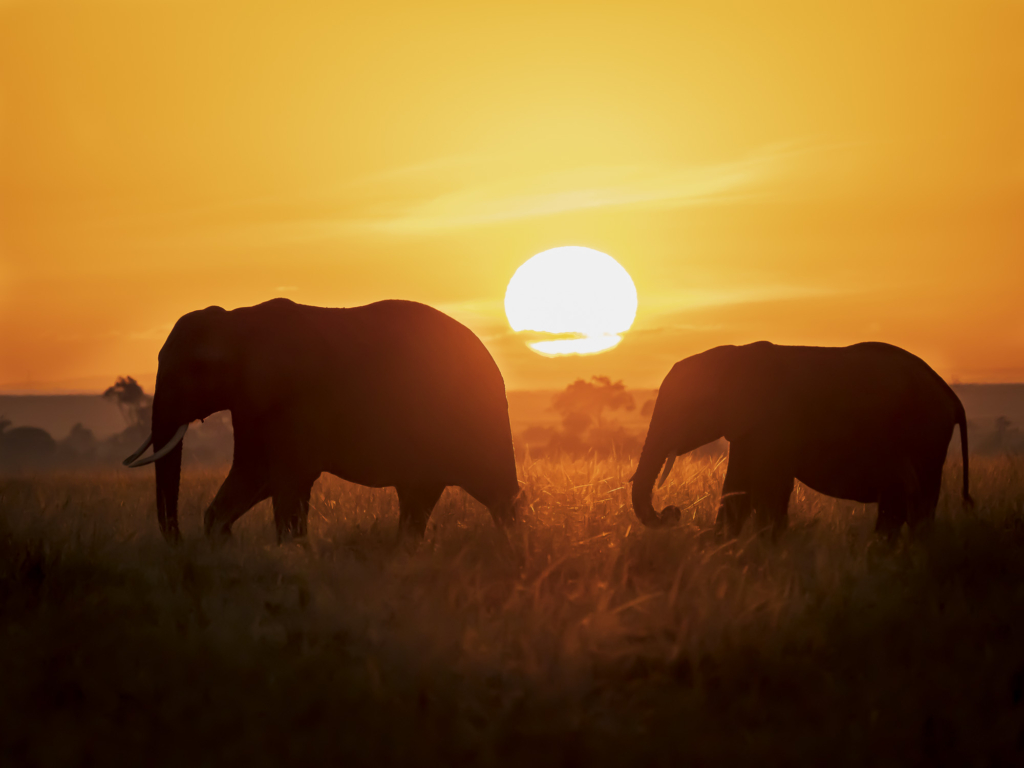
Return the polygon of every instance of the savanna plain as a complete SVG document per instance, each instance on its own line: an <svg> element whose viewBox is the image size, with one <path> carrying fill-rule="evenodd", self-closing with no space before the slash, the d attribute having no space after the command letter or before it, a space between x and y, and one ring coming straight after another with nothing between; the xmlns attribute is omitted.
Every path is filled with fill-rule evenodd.
<svg viewBox="0 0 1024 768"><path fill-rule="evenodd" d="M970 468L974 509L960 505L960 463L948 461L937 519L929 531L888 543L874 536L875 507L824 498L798 485L790 509L790 529L775 542L748 526L737 541L717 541L713 527L725 462L720 455L681 459L654 501L684 507L683 524L668 530L644 530L628 504L632 458L521 461L525 508L509 540L494 527L485 509L457 489L447 489L416 552L396 545L397 501L393 491L362 488L324 475L313 490L307 542L276 545L268 503L242 517L229 544L213 547L200 536L201 516L227 469L185 469L181 505L183 545L168 547L156 529L152 473L118 471L0 477L0 756L11 765L272 765L329 760L337 764L715 765L754 760L761 765L1020 765L1024 755L1024 456L975 457Z"/></svg>

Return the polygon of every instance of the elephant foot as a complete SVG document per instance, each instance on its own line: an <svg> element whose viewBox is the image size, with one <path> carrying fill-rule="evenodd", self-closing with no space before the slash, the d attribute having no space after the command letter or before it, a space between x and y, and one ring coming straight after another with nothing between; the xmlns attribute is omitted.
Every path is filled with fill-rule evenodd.
<svg viewBox="0 0 1024 768"><path fill-rule="evenodd" d="M395 548L408 554L413 554L418 548L420 543L424 537L415 532L400 528L395 544Z"/></svg>
<svg viewBox="0 0 1024 768"><path fill-rule="evenodd" d="M287 536L279 537L277 543L278 547L283 548L292 548L309 552L313 551L313 547L308 536L301 536L296 535L292 536Z"/></svg>
<svg viewBox="0 0 1024 768"><path fill-rule="evenodd" d="M678 506L672 505L667 505L662 511L659 522L659 527L667 527L677 525L681 519L681 510Z"/></svg>
<svg viewBox="0 0 1024 768"><path fill-rule="evenodd" d="M900 538L905 520L901 517L880 509L875 528L876 534L891 543L895 542Z"/></svg>
<svg viewBox="0 0 1024 768"><path fill-rule="evenodd" d="M926 519L915 522L913 525L908 526L910 538L916 541L924 541L930 539L935 529L935 523L934 519Z"/></svg>
<svg viewBox="0 0 1024 768"><path fill-rule="evenodd" d="M232 540L232 533L230 527L224 528L211 528L206 531L206 539L212 545L216 547L222 547Z"/></svg>
<svg viewBox="0 0 1024 768"><path fill-rule="evenodd" d="M295 542L303 542L307 540L307 531L304 526L292 525L288 525L277 528L277 543L280 545Z"/></svg>
<svg viewBox="0 0 1024 768"><path fill-rule="evenodd" d="M769 540L773 543L778 542L781 537L788 529L788 515L779 516L778 514L767 514L756 512L753 516L753 522L756 527L757 534L763 539ZM737 537L739 533L737 530Z"/></svg>
<svg viewBox="0 0 1024 768"><path fill-rule="evenodd" d="M730 521L724 521L720 519L716 521L714 529L715 539L720 543L738 539L742 530L742 524L737 525Z"/></svg>

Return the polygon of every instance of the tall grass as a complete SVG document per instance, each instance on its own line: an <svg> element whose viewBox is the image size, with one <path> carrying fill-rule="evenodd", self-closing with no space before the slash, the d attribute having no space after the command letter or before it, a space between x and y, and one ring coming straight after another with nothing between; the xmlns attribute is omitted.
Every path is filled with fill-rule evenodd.
<svg viewBox="0 0 1024 768"><path fill-rule="evenodd" d="M200 518L225 473L203 470L185 472L182 489L183 546L168 547L157 534L151 477L131 472L0 479L0 753L16 764L268 764L311 759L355 763L588 765L653 762L874 765L1012 765L1024 758L1024 460L1001 456L972 463L973 512L960 508L960 466L948 464L937 520L931 531L890 544L873 536L875 508L831 499L798 486L791 503L789 530L776 544L749 529L735 542L717 541L712 531L725 464L713 459L680 461L655 501L684 507L683 523L671 530L645 530L628 504L629 460L531 461L520 467L527 505L510 542L495 529L485 509L456 488L446 491L432 516L424 543L413 554L395 546L398 503L393 491L361 488L325 475L313 490L307 543L276 546L269 503L242 518L229 545L213 548L200 536Z"/></svg>

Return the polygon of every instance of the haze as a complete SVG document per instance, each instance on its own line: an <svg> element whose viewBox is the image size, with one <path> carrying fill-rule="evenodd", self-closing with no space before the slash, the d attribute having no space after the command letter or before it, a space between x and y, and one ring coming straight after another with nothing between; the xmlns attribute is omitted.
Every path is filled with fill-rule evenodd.
<svg viewBox="0 0 1024 768"><path fill-rule="evenodd" d="M309 304L351 306L391 297L421 300L452 314L483 337L512 389L561 387L576 377L602 373L636 387L656 386L674 361L714 345L767 339L786 344L846 344L874 338L917 352L949 381L1024 381L1024 319L1020 312L1024 252L1024 3L974 2L849 3L841 8L816 3L580 4L377 3L363 8L334 3L0 2L0 392L100 391L119 374L134 374L151 392L158 348L180 314L209 305L244 306L282 295ZM516 267L537 252L573 243L612 254L632 275L640 299L636 322L621 344L601 356L545 359L530 352L505 321L501 298Z"/></svg>

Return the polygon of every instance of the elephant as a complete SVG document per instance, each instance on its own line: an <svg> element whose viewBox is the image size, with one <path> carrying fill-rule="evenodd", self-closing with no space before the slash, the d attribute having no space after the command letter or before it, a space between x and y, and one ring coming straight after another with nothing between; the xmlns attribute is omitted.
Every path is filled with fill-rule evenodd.
<svg viewBox="0 0 1024 768"><path fill-rule="evenodd" d="M824 495L879 505L875 531L893 538L906 522L913 528L935 516L944 462L955 426L959 426L963 466L963 500L971 505L966 415L957 394L923 360L898 347L879 342L865 342L846 347L783 346L761 341L743 346L720 346L681 360L667 374L658 393L650 425L632 482L631 496L635 514L645 526L660 527L678 523L681 513L675 505L658 512L652 505L652 489L660 471L664 483L675 457L723 437L729 441L729 456L716 523L717 532L735 538L752 511L776 535L786 528L788 503L796 479Z"/></svg>
<svg viewBox="0 0 1024 768"><path fill-rule="evenodd" d="M323 471L369 487L395 487L400 505L399 536L414 543L423 537L430 513L447 485L458 485L487 507L502 530L514 523L519 488L503 378L487 349L472 331L436 309L411 301L389 300L352 308L324 308L278 299L229 311L215 306L188 313L177 321L160 351L149 438L124 464L134 467L155 462L157 514L161 531L171 543L180 539L177 511L183 439L189 423L223 410L230 411L234 429L234 453L230 471L203 517L206 536L216 539L229 536L232 524L256 503L271 497L278 541L306 535L310 489ZM150 445L156 446L151 457L139 458Z"/></svg>

